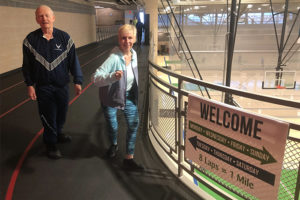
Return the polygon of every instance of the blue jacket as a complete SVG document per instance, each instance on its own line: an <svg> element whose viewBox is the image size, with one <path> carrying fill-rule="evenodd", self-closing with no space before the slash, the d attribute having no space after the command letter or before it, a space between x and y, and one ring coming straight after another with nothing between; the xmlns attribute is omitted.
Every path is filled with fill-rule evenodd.
<svg viewBox="0 0 300 200"><path fill-rule="evenodd" d="M99 87L99 96L100 100L104 105L121 109L125 107L126 96L127 80L127 73L125 64L125 60L122 53L119 48L120 47L115 47L112 51L110 55L100 67L96 71L91 77L92 81L95 85ZM136 105L138 101L138 78L137 57L136 53L132 48L131 50L132 56L131 65L134 75L135 80L131 90L132 94L131 95ZM123 70L123 77L118 81L115 77L115 71L119 70Z"/></svg>
<svg viewBox="0 0 300 200"><path fill-rule="evenodd" d="M48 41L43 37L43 33L41 29L36 30L27 35L23 42L23 62L22 69L25 80L25 83L29 86L49 85L50 84L55 85L60 87L65 85L70 81L69 74L70 71L74 78L73 81L76 84L82 84L83 76L81 71L79 62L75 50L75 46L73 41L67 33L55 28L53 30L53 38Z"/></svg>

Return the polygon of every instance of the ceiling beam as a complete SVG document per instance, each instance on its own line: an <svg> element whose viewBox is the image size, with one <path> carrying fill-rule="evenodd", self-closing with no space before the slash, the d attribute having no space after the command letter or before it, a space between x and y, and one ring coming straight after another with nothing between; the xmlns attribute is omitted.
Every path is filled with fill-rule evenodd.
<svg viewBox="0 0 300 200"><path fill-rule="evenodd" d="M187 0L183 1L177 0L170 0L171 4L175 6L185 6L204 5L222 5L227 4L227 0ZM268 4L271 2L268 0L242 0L241 3L244 4ZM272 2L273 4L282 3L282 4L286 2L283 0L272 0ZM299 0L289 0L289 3L298 3L300 6L300 4ZM231 0L229 0L228 3L231 4ZM160 6L161 6L160 0L159 2ZM165 0L164 2L166 2Z"/></svg>

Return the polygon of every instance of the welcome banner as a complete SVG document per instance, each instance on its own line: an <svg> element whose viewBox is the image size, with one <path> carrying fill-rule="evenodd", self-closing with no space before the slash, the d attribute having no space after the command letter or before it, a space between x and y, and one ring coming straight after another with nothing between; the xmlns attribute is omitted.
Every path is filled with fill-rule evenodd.
<svg viewBox="0 0 300 200"><path fill-rule="evenodd" d="M232 184L242 189L252 195L260 199L277 199L286 140L288 133L288 123L247 112L242 109L225 104L205 99L199 96L193 95L189 95L188 100L188 108L185 147L186 147L186 158L192 161L201 167L213 173Z"/></svg>

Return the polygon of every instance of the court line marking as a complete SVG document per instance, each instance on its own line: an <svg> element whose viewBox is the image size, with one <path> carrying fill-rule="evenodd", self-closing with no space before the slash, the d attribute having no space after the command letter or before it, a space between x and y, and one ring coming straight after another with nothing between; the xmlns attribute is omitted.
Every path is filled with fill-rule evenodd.
<svg viewBox="0 0 300 200"><path fill-rule="evenodd" d="M282 187L283 187L285 192L288 193L288 194L291 198L292 200L294 198L292 194L286 186L282 181L280 181L280 185L282 185Z"/></svg>

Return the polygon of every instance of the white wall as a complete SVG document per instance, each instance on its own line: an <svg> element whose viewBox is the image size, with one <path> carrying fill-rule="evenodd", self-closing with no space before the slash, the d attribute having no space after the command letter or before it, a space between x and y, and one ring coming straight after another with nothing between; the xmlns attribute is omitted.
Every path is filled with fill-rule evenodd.
<svg viewBox="0 0 300 200"><path fill-rule="evenodd" d="M16 69L21 67L23 58L22 53L22 43L27 34L32 31L39 27L35 20L35 9L21 8L14 7L0 6L0 19L1 29L0 42L1 40L0 49L0 74ZM96 41L95 15L61 12L55 12L56 20L54 26L65 31L69 33L75 43L76 47L79 47Z"/></svg>

